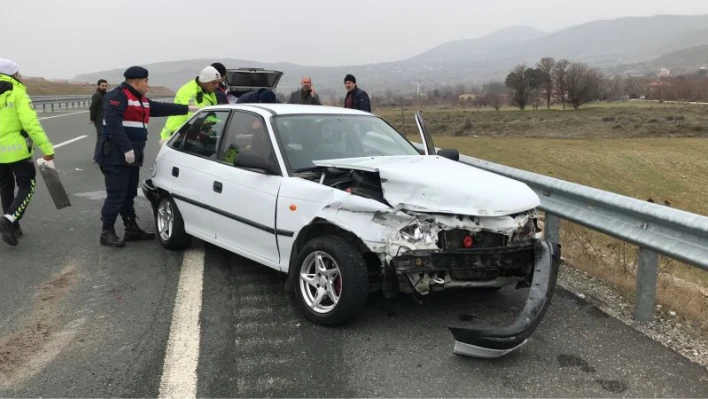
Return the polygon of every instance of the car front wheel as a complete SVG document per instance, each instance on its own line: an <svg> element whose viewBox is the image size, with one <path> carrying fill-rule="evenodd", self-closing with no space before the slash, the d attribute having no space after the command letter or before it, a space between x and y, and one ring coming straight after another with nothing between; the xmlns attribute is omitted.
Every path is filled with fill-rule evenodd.
<svg viewBox="0 0 708 399"><path fill-rule="evenodd" d="M178 208L170 196L162 196L159 201L155 213L155 220L156 232L158 239L163 247L167 249L178 250L184 249L189 245L191 238L185 231L184 226L184 222Z"/></svg>
<svg viewBox="0 0 708 399"><path fill-rule="evenodd" d="M366 264L362 255L349 241L339 236L315 237L305 245L298 256L296 263L292 266L298 268L298 280L295 292L297 306L306 318L318 324L327 325L336 325L345 323L350 320L364 308L368 294L368 274Z"/></svg>

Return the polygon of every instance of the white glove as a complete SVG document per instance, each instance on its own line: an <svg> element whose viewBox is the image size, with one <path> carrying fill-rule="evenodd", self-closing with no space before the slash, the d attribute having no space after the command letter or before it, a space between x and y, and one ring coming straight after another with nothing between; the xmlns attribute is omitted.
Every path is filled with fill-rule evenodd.
<svg viewBox="0 0 708 399"><path fill-rule="evenodd" d="M159 142L159 146L161 146L165 143L166 143L167 140L165 139L161 139Z"/></svg>
<svg viewBox="0 0 708 399"><path fill-rule="evenodd" d="M130 164L134 163L135 159L135 155L133 150L131 150L127 152L126 151L125 156L126 162Z"/></svg>
<svg viewBox="0 0 708 399"><path fill-rule="evenodd" d="M188 109L189 109L189 113L195 113L201 109L200 107L194 106L189 106Z"/></svg>

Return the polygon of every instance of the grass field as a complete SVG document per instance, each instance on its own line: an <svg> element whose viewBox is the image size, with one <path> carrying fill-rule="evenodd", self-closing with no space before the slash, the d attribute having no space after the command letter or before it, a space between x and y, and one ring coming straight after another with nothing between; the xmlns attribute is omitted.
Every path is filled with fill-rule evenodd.
<svg viewBox="0 0 708 399"><path fill-rule="evenodd" d="M423 115L437 147L458 149L463 154L609 191L708 216L708 106L624 103L588 107L579 111L554 109L534 111L507 108L501 111L469 108L423 108ZM571 264L604 281L610 282L631 298L636 270L636 248L616 240L569 223L564 223L562 235L565 256ZM662 258L658 301L708 329L708 273L677 262ZM412 141L420 141L413 117L414 109L403 110L403 125L400 109L380 109L375 112L408 135Z"/></svg>

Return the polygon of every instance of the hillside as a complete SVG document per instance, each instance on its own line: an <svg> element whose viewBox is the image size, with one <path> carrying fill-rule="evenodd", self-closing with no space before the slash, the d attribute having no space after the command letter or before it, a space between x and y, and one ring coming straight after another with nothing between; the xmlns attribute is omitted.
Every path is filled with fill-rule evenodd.
<svg viewBox="0 0 708 399"><path fill-rule="evenodd" d="M95 83L84 82L48 80L41 78L28 77L22 80L28 89L28 94L37 96L52 95L90 95L94 93L96 89ZM173 91L165 87L158 87L150 87L149 94L153 96L158 95L174 95ZM109 85L109 88L113 87Z"/></svg>
<svg viewBox="0 0 708 399"><path fill-rule="evenodd" d="M374 64L328 67L305 66L288 63L262 63L257 61L233 59L220 56L210 59L186 60L145 65L151 72L151 81L175 90L188 80L196 76L201 68L217 60L229 67L260 67L280 70L285 72L278 89L284 92L297 88L302 75L309 75L321 95L342 95L344 90L342 80L348 72L356 75L360 86L374 95L388 89L396 91L409 92L415 89L414 83L420 83L423 89L438 86L480 83L493 79L502 79L515 64L525 62L532 65L545 56L585 62L607 69L619 66L649 62L665 54L695 46L708 45L708 15L687 16L659 15L650 17L631 17L590 22L547 34L537 29L524 26L512 26L475 39L458 40L442 44L409 59L393 62ZM124 67L115 70L79 75L76 79L92 81L100 77L119 78Z"/></svg>
<svg viewBox="0 0 708 399"><path fill-rule="evenodd" d="M701 45L683 49L669 53L648 62L621 65L610 69L611 72L620 73L624 71L630 70L643 73L649 73L656 72L663 68L670 69L673 76L683 73L691 73L695 72L702 67L708 67L708 45Z"/></svg>

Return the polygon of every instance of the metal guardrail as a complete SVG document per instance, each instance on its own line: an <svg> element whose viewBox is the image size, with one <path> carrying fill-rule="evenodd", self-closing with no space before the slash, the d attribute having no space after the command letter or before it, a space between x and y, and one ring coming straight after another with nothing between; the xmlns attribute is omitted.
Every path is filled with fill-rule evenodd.
<svg viewBox="0 0 708 399"><path fill-rule="evenodd" d="M55 112L55 109L64 110L68 109L87 108L91 102L92 95L63 95L59 96L31 96L33 106L36 111L40 105L43 112L47 112L47 109L50 109L50 112ZM158 96L149 98L160 101L171 101L175 96Z"/></svg>
<svg viewBox="0 0 708 399"><path fill-rule="evenodd" d="M528 185L542 199L540 208L545 214L545 235L551 242L560 243L560 226L562 218L638 246L639 250L639 266L637 272L634 318L639 321L652 321L654 313L659 254L708 271L708 217L703 216L643 201L613 193L489 162L460 154L459 162L520 181Z"/></svg>

